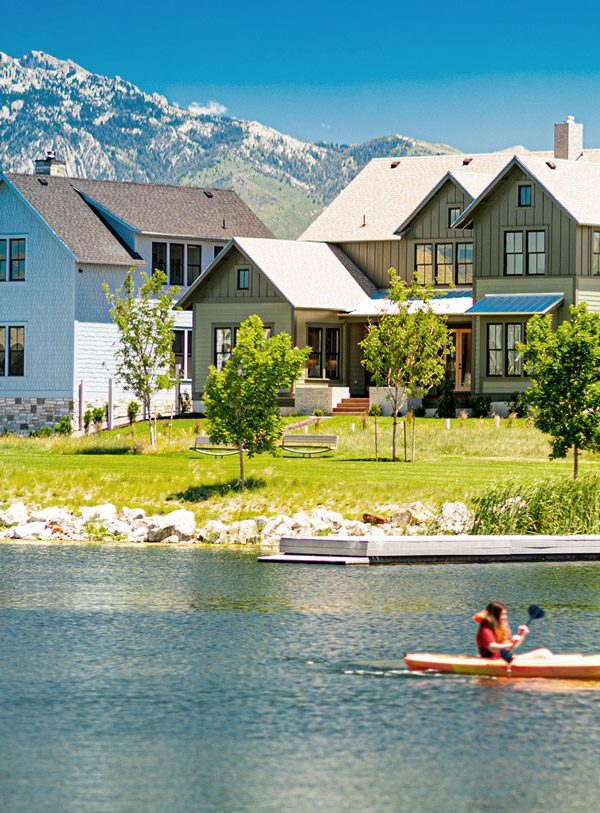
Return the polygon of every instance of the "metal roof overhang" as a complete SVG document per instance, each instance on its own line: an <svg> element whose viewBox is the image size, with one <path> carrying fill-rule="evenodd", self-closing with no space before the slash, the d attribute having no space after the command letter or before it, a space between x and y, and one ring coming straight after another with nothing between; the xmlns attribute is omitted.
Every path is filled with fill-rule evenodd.
<svg viewBox="0 0 600 813"><path fill-rule="evenodd" d="M539 294L492 294L486 295L466 311L466 315L524 315L545 314L554 310L564 302L564 293L541 293Z"/></svg>

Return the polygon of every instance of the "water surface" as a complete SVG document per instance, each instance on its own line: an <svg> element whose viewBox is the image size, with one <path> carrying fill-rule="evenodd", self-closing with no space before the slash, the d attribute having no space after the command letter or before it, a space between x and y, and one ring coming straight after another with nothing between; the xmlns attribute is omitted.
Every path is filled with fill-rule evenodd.
<svg viewBox="0 0 600 813"><path fill-rule="evenodd" d="M575 813L597 809L599 792L600 692L594 684L410 675L402 668L401 653L414 648L474 653L472 613L494 596L509 603L514 624L525 620L528 603L542 603L548 614L531 635L531 644L566 651L600 651L600 564L528 564L350 568L259 565L251 555L201 549L3 546L0 550L0 807L6 813L181 813L208 811L223 813L437 811L457 813Z"/></svg>

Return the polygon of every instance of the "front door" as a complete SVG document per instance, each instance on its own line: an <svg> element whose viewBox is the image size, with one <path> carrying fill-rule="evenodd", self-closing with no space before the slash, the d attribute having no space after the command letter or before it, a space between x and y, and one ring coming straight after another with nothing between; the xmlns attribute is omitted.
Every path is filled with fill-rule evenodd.
<svg viewBox="0 0 600 813"><path fill-rule="evenodd" d="M472 328L465 328L455 330L455 390L458 392L467 392L471 390L472 374Z"/></svg>

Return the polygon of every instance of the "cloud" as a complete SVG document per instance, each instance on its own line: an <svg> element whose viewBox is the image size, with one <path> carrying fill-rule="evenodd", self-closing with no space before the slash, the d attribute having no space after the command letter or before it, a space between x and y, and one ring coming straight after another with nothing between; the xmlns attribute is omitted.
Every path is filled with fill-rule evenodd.
<svg viewBox="0 0 600 813"><path fill-rule="evenodd" d="M224 105L214 100L209 100L208 103L204 104L195 101L190 103L187 108L190 113L195 116L205 115L216 116L224 115L228 112L228 108Z"/></svg>

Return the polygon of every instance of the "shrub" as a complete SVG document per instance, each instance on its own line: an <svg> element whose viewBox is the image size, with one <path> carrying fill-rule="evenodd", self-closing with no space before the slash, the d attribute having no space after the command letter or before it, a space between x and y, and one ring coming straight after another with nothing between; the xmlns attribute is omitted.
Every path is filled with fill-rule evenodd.
<svg viewBox="0 0 600 813"><path fill-rule="evenodd" d="M374 417L382 417L382 407L378 404L372 404L367 411L367 415Z"/></svg>
<svg viewBox="0 0 600 813"><path fill-rule="evenodd" d="M326 415L326 412L322 409L317 408L312 411L312 416L318 417L322 417Z"/></svg>
<svg viewBox="0 0 600 813"><path fill-rule="evenodd" d="M575 480L549 479L532 484L524 484L516 481L490 487L475 502L474 534L600 534L600 474L590 474Z"/></svg>
<svg viewBox="0 0 600 813"><path fill-rule="evenodd" d="M425 407L422 404L417 406L412 410L414 418L422 418L426 417L426 411Z"/></svg>
<svg viewBox="0 0 600 813"><path fill-rule="evenodd" d="M88 434L90 426L93 420L93 413L91 409L87 409L84 414L83 419L85 434Z"/></svg>
<svg viewBox="0 0 600 813"><path fill-rule="evenodd" d="M72 431L72 425L71 420L69 416L63 416L57 424L55 425L54 430L57 434L67 436L71 435Z"/></svg>
<svg viewBox="0 0 600 813"><path fill-rule="evenodd" d="M439 418L454 418L456 415L456 404L454 392L454 378L450 371L447 371L443 382L440 389L440 394L435 415Z"/></svg>
<svg viewBox="0 0 600 813"><path fill-rule="evenodd" d="M468 405L471 410L472 417L479 418L484 418L489 417L491 409L491 398L486 395L480 394L472 396L468 401Z"/></svg>
<svg viewBox="0 0 600 813"><path fill-rule="evenodd" d="M102 424L104 419L105 413L104 407L97 407L92 410L92 420L94 424L96 431L100 431L102 428Z"/></svg>
<svg viewBox="0 0 600 813"><path fill-rule="evenodd" d="M32 434L40 438L53 436L55 431L53 427L46 425L40 427L37 431Z"/></svg>
<svg viewBox="0 0 600 813"><path fill-rule="evenodd" d="M133 400L127 405L127 415L130 425L132 426L136 420L138 415L140 411L140 405L137 401Z"/></svg>
<svg viewBox="0 0 600 813"><path fill-rule="evenodd" d="M527 402L527 397L525 392L513 392L510 397L510 401L508 403L508 407L509 413L515 413L516 417L521 418L527 417L529 410L529 406Z"/></svg>
<svg viewBox="0 0 600 813"><path fill-rule="evenodd" d="M191 413L192 409L192 400L190 394L186 392L180 392L179 399L179 412L182 416Z"/></svg>

